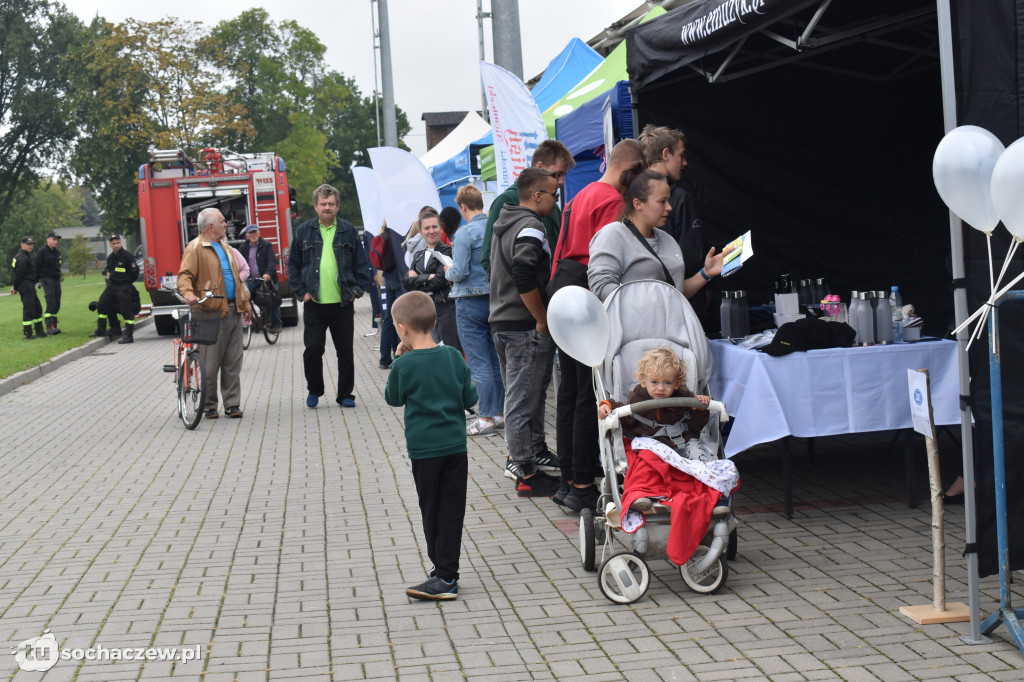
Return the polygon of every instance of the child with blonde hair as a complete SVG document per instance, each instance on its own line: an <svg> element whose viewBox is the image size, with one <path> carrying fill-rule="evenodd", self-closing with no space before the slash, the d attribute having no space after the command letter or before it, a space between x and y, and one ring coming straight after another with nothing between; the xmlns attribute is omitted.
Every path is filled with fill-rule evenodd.
<svg viewBox="0 0 1024 682"><path fill-rule="evenodd" d="M700 435L708 421L708 411L685 407L658 409L621 418L620 423L630 437L644 436L651 437L672 448L688 459L705 462L717 460L717 456L700 444ZM686 386L686 365L671 349L662 348L649 351L643 355L638 363L634 376L638 383L630 391L627 402L632 404L647 400L674 397L696 398L706 405L710 403L710 397L692 393ZM614 407L621 406L608 401L602 401L598 411L601 418L606 417Z"/></svg>

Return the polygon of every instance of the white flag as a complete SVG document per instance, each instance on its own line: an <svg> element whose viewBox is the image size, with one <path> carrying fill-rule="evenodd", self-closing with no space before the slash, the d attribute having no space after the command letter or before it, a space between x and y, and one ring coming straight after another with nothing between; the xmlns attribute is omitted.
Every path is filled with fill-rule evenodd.
<svg viewBox="0 0 1024 682"><path fill-rule="evenodd" d="M376 177L378 191L389 228L404 237L408 232L412 224L417 218L422 207L429 206L440 212L441 203L431 175L419 159L409 152L394 147L377 147L368 150Z"/></svg>
<svg viewBox="0 0 1024 682"><path fill-rule="evenodd" d="M519 78L507 70L488 62L480 61L480 69L493 131L496 168L499 191L503 191L515 181L521 171L531 165L533 154L539 144L547 138L547 131L541 114L530 92Z"/></svg>
<svg viewBox="0 0 1024 682"><path fill-rule="evenodd" d="M373 169L364 167L353 167L352 169L362 216L364 229L372 235L379 234L381 226L385 219L384 208L378 190L376 175Z"/></svg>

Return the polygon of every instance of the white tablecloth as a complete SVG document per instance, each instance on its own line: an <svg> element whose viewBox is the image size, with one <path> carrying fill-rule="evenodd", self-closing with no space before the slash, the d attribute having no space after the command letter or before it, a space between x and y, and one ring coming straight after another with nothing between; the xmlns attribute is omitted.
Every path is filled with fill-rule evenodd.
<svg viewBox="0 0 1024 682"><path fill-rule="evenodd" d="M773 357L761 352L741 348L725 341L710 341L715 364L711 385L714 398L723 401L734 421L725 448L725 454L730 457L757 444L769 442L788 436L808 437L912 428L908 391L907 369L928 369L935 423L939 425L960 424L959 379L955 341L938 340L908 344L817 350Z"/></svg>

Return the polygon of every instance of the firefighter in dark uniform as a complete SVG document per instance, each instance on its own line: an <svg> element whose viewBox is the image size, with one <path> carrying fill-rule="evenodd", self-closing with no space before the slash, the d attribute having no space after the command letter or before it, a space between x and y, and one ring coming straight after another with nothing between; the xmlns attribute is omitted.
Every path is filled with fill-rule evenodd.
<svg viewBox="0 0 1024 682"><path fill-rule="evenodd" d="M122 336L118 313L124 318L125 332L119 344L133 343L134 318L141 308L138 293L134 286L139 271L135 258L123 248L120 236L113 233L108 240L112 251L108 257L104 272L107 277L107 285L97 304L98 318L97 328L91 336L116 338Z"/></svg>
<svg viewBox="0 0 1024 682"><path fill-rule="evenodd" d="M42 247L36 258L36 268L45 297L46 307L43 317L44 326L47 335L55 335L60 333L57 316L61 305L61 273L62 257L57 247L61 236L52 231L46 238L46 246Z"/></svg>
<svg viewBox="0 0 1024 682"><path fill-rule="evenodd" d="M35 335L39 337L45 336L42 320L42 308L35 290L38 279L35 266L30 255L35 245L32 237L26 236L21 239L20 249L15 253L11 265L13 272L13 285L10 294L20 293L23 307L23 331L25 339L33 339L33 325L35 328Z"/></svg>

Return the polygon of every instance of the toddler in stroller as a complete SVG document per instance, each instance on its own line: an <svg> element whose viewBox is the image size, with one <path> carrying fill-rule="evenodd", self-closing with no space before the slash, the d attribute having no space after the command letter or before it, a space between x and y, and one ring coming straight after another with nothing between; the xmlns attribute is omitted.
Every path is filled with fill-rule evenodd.
<svg viewBox="0 0 1024 682"><path fill-rule="evenodd" d="M710 419L706 410L680 406L655 409L642 415L635 413L621 417L619 421L624 430L624 436L631 441L642 438L652 439L693 462L708 463L716 461L718 456L699 437ZM695 398L706 406L711 400L709 396L696 395L686 387L686 365L670 348L659 348L646 352L638 363L635 375L637 383L629 393L627 404L672 397ZM654 502L670 499L669 495L660 494L665 482L658 483L659 474L645 463L645 459L629 447L629 467L624 481L622 503L632 527L642 527L643 520L630 512L641 513L651 512ZM675 549L671 540L668 549L669 558L688 557L702 533L691 543ZM714 504L713 515L729 514L728 495L722 494ZM624 405L613 400L604 400L599 407L599 415L602 419L608 417L613 409ZM708 494L703 494L705 508L708 501ZM649 448L643 448L640 453L649 452Z"/></svg>
<svg viewBox="0 0 1024 682"><path fill-rule="evenodd" d="M548 311L549 324L558 346L594 369L595 393L599 402L608 401L598 425L602 474L597 510L583 509L580 514L579 546L585 569L594 570L598 537L607 553L614 539L628 549L608 556L599 567L599 588L611 602L626 604L641 599L651 582L647 560L665 557L678 567L684 582L697 593L716 593L726 582L729 558L736 556L736 524L729 497L740 480L734 464L723 457L719 425L728 419L724 405L709 398L713 359L699 319L680 291L664 282L641 280L620 285L602 304L590 292L562 290L553 295ZM657 392L634 390L637 382L662 373L651 360L659 357L687 370L672 377ZM659 397L669 387L691 397ZM629 436L624 436L624 426L632 431ZM601 344L603 352L591 348Z"/></svg>

